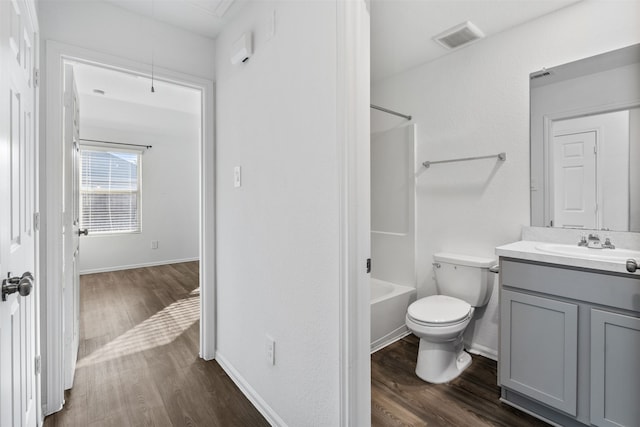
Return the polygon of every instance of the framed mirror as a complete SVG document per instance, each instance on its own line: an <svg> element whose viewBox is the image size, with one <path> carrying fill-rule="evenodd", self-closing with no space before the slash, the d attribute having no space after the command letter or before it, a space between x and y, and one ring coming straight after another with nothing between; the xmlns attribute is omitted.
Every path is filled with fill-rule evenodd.
<svg viewBox="0 0 640 427"><path fill-rule="evenodd" d="M535 72L530 75L531 226L536 226L640 232L640 44L638 44L567 64Z"/></svg>

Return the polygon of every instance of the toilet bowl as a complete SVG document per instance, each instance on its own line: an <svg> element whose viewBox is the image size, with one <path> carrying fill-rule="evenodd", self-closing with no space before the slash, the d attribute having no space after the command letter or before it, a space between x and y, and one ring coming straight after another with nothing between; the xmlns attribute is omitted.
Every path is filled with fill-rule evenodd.
<svg viewBox="0 0 640 427"><path fill-rule="evenodd" d="M442 294L419 299L409 306L406 317L406 325L420 340L416 370L417 376L428 382L437 384L451 381L462 373L471 363L471 356L464 351L463 334L471 320L476 307L484 306L488 301L492 289L488 268L495 263L493 259L481 258L450 254L434 254L437 285Z"/></svg>

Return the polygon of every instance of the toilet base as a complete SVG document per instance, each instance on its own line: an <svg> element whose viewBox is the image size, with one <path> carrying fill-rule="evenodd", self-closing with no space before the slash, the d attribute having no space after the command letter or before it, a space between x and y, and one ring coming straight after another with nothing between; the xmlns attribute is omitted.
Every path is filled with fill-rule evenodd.
<svg viewBox="0 0 640 427"><path fill-rule="evenodd" d="M439 384L448 382L458 377L471 364L472 360L471 356L464 350L461 337L454 341L434 343L420 339L418 358L415 372L418 377L430 383Z"/></svg>

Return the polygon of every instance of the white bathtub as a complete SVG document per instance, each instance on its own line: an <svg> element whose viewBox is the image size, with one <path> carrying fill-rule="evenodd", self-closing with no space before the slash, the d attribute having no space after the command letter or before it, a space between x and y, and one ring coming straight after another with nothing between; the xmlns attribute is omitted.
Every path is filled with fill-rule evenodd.
<svg viewBox="0 0 640 427"><path fill-rule="evenodd" d="M405 324L405 318L408 306L416 299L416 288L400 285L371 278L371 351L372 353L394 342L410 333Z"/></svg>

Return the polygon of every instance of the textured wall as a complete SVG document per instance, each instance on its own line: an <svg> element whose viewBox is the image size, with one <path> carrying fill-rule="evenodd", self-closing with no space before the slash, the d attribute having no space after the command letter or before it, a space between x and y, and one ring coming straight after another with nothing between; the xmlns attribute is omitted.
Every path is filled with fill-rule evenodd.
<svg viewBox="0 0 640 427"><path fill-rule="evenodd" d="M217 339L218 357L228 367L232 367L247 389L282 422L292 426L334 426L339 424L339 191L336 129L336 4L332 2L254 2L247 5L238 18L228 24L217 40L217 250L219 255L217 265L218 331ZM233 66L230 62L232 44L246 31L252 31L255 53L246 63ZM276 340L276 366L270 366L265 357L266 334ZM242 186L234 189L233 172L235 166L242 167ZM270 24L275 9L276 34L269 38Z"/></svg>

